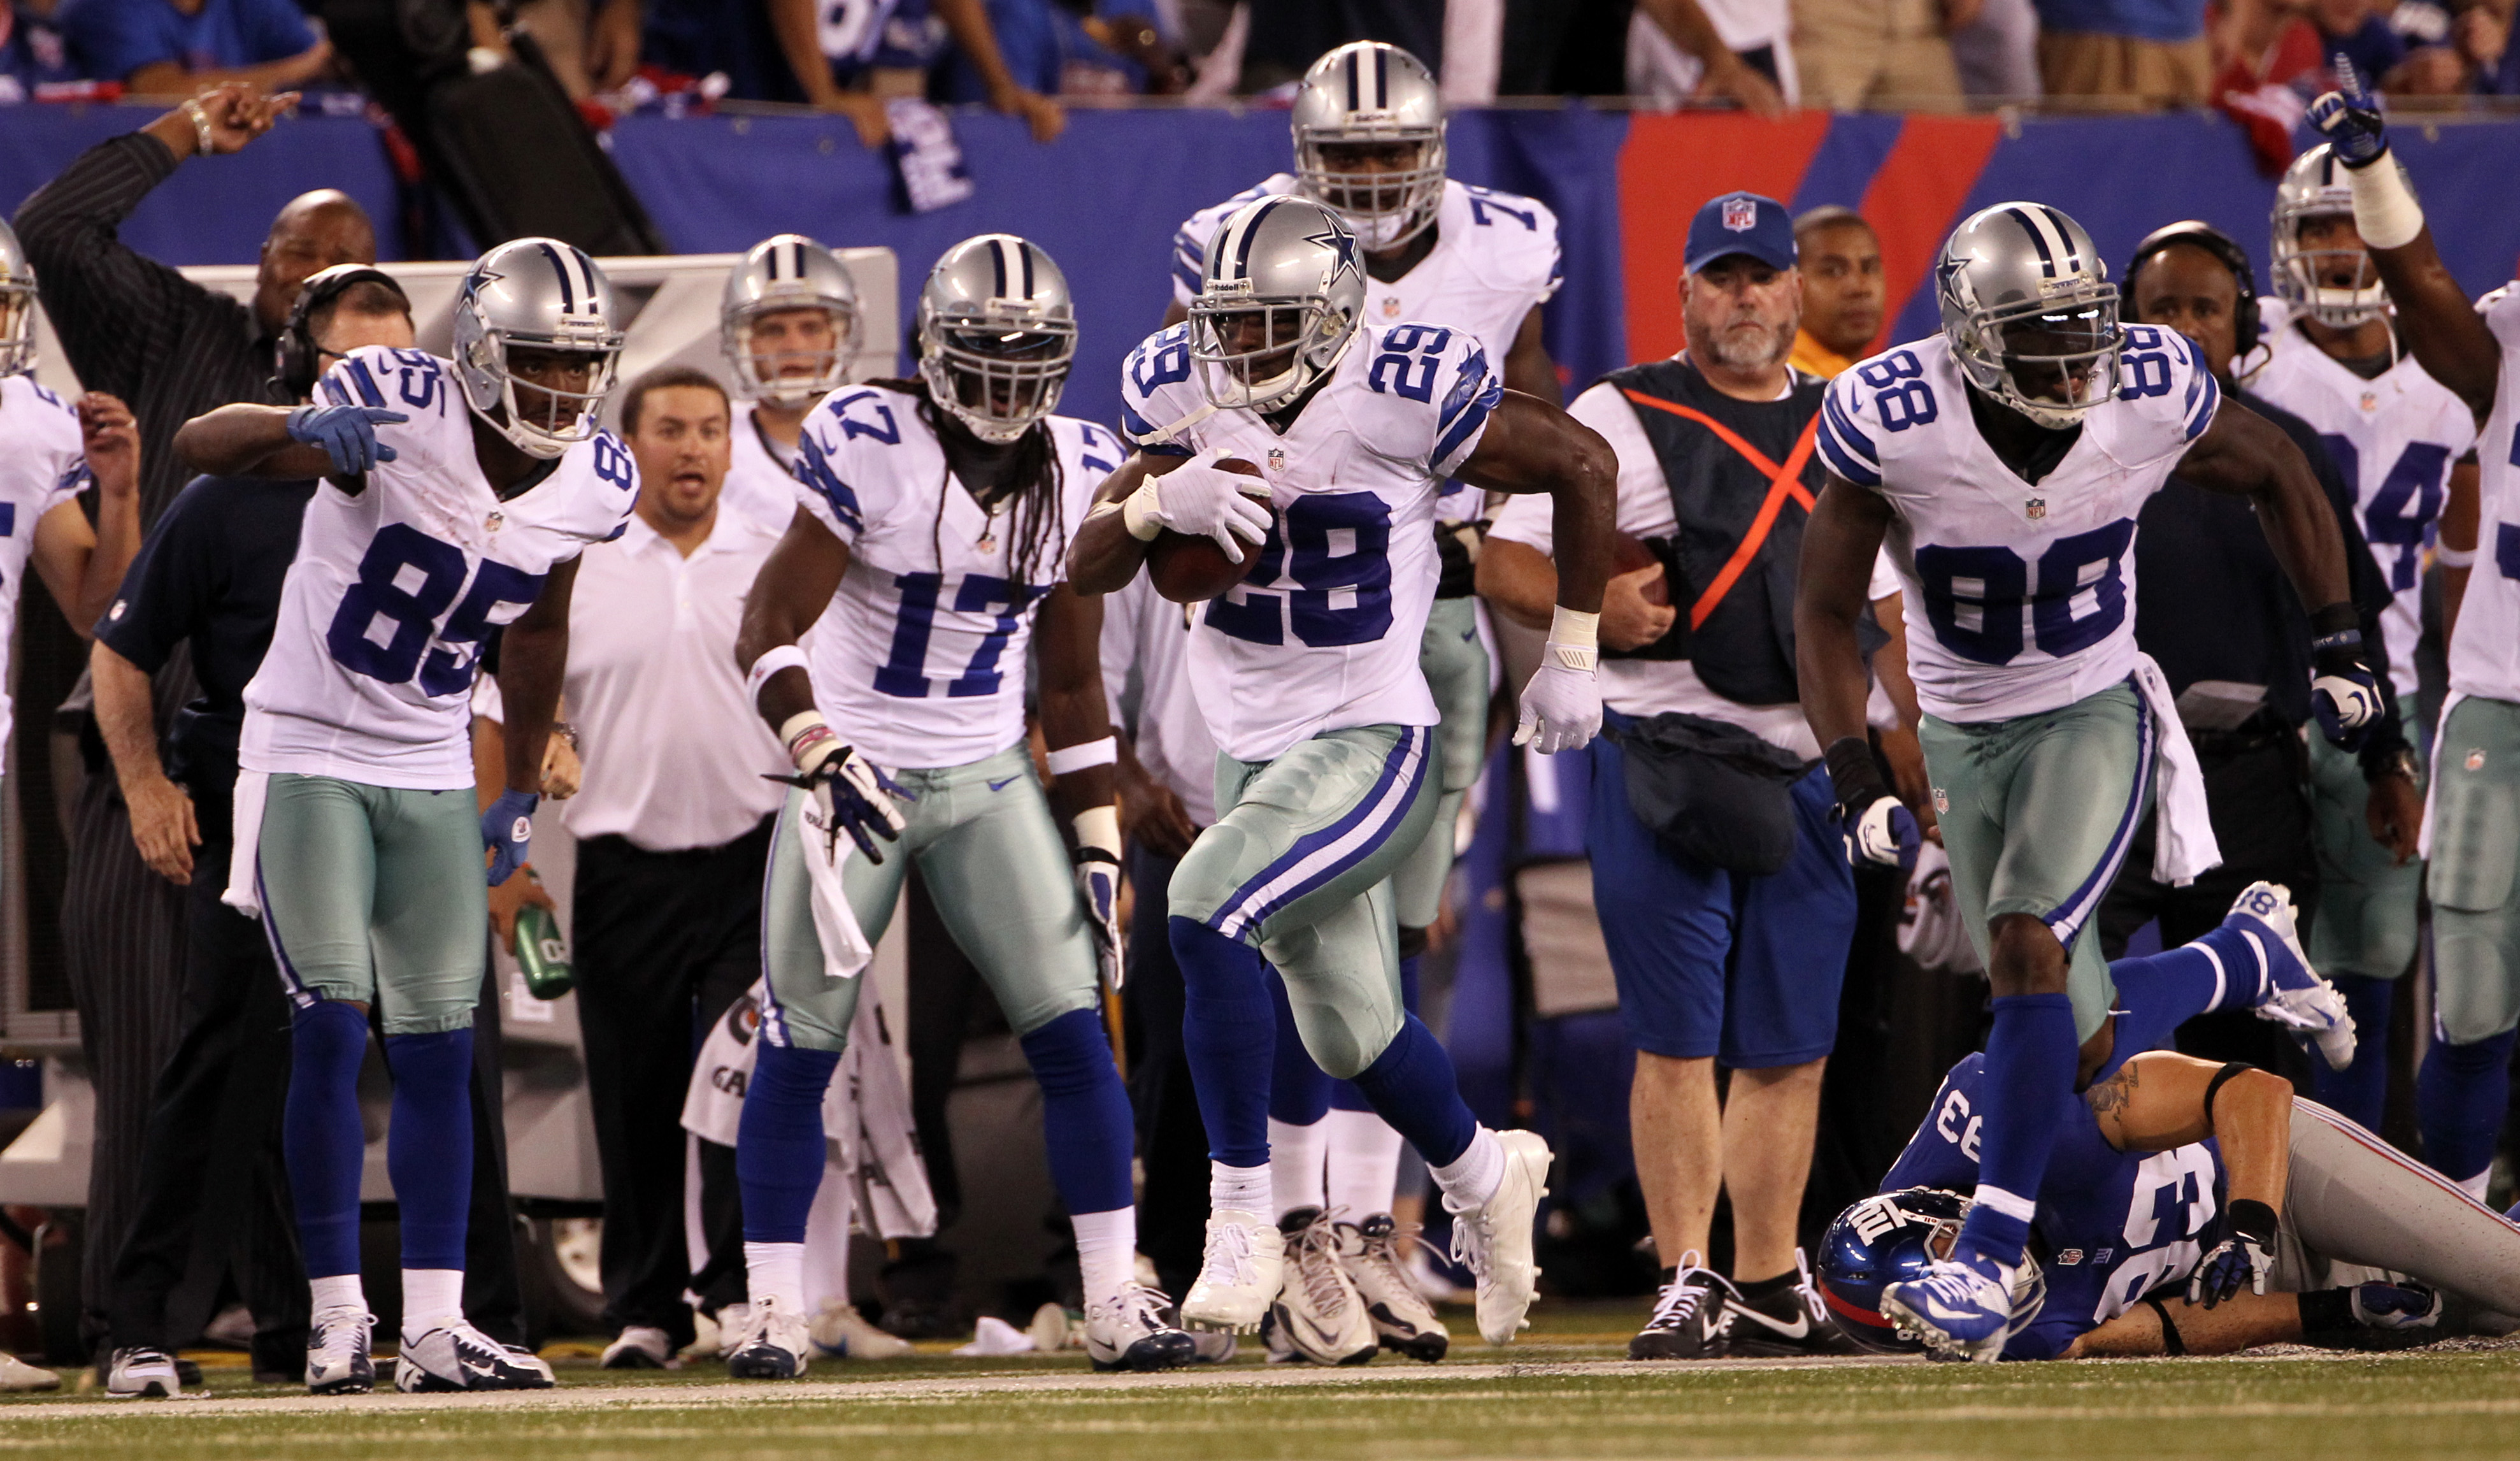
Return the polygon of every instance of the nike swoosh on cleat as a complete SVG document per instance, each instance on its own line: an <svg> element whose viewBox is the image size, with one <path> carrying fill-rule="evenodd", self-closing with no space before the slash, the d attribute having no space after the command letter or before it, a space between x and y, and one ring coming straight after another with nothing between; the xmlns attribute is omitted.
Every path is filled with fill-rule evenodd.
<svg viewBox="0 0 2520 1461"><path fill-rule="evenodd" d="M1000 791L1021 777L1019 773L1001 780L987 782L988 789L994 793Z"/></svg>
<svg viewBox="0 0 2520 1461"><path fill-rule="evenodd" d="M1935 1318L1950 1320L1964 1320L1975 1316L1970 1311L1962 1309L1953 1309L1943 1304L1939 1300L1928 1297L1925 1303L1926 1310Z"/></svg>
<svg viewBox="0 0 2520 1461"><path fill-rule="evenodd" d="M1758 1310L1732 1306L1732 1311L1734 1318L1751 1318L1776 1335L1792 1339L1804 1339L1810 1337L1811 1327L1807 1316L1798 1314L1792 1325L1788 1326Z"/></svg>

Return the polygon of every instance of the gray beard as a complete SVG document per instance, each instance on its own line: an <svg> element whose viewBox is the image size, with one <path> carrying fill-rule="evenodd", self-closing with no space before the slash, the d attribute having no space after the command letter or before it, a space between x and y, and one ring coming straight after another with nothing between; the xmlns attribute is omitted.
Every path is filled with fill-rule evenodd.
<svg viewBox="0 0 2520 1461"><path fill-rule="evenodd" d="M1708 352L1714 360L1729 369L1745 371L1767 369L1790 355L1794 332L1780 327L1767 334L1763 343L1760 336L1736 335L1728 332L1717 335Z"/></svg>

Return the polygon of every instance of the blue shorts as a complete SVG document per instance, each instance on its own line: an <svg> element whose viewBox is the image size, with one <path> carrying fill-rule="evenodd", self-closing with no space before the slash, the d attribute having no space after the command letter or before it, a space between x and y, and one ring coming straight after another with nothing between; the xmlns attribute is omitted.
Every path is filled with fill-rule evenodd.
<svg viewBox="0 0 2520 1461"><path fill-rule="evenodd" d="M1632 811L1624 782L1624 752L1605 735L1591 743L1591 800L1588 835L1597 909L1615 977L1622 1020L1635 1049L1671 1058L1717 1058L1730 1069L1794 1066L1826 1057L1834 1047L1840 987L1857 916L1856 892L1825 767L1816 767L1791 789L1799 835L1791 859L1778 873L1763 877L1734 874L1685 858L1667 848Z"/></svg>

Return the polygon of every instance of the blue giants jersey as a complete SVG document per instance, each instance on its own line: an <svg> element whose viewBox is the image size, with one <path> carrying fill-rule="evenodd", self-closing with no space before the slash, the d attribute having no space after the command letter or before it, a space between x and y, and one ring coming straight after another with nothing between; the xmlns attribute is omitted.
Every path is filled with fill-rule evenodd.
<svg viewBox="0 0 2520 1461"><path fill-rule="evenodd" d="M2039 1197L2034 1245L2048 1278L2048 1299L2038 1317L2005 1347L2004 1359L2051 1359L2076 1338L2123 1312L2159 1287L2183 1284L2205 1253L2220 1242L2225 1181L2217 1143L2212 1140L2156 1153L2121 1152L2104 1140L2092 1110L2079 1096L2056 1132ZM1978 1184L1983 1055L1971 1054L1952 1069L1924 1120L1881 1185L1883 1193L1922 1185L1967 1194Z"/></svg>

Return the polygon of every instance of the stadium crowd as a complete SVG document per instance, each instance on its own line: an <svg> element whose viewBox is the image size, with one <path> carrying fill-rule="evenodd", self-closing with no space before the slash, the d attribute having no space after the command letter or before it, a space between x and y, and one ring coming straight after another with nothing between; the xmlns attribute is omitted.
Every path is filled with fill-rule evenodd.
<svg viewBox="0 0 2520 1461"><path fill-rule="evenodd" d="M715 7L611 0L448 12L473 76L522 59L578 101L687 90L842 112L876 144L922 100L984 102L1053 139L1070 103L1130 93L1282 96L1294 163L1182 221L1166 318L1127 358L1117 421L1058 415L1079 334L1067 276L1036 242L987 233L917 261L907 373L870 380L869 303L841 253L798 233L761 239L725 277L716 360L615 380L632 307L586 250L542 236L496 243L464 275L448 356L432 354L357 202L313 191L275 216L246 303L137 253L116 229L188 160L248 149L347 54L283 0L72 0L11 11L8 63L26 95L84 80L191 98L71 162L0 234L10 543L93 649L59 922L96 1100L78 1343L112 1395L174 1395L191 1383L175 1349L224 1322L261 1376L330 1393L429 1391L542 1388L509 1186L498 953L545 999L573 989L602 1192L603 1364L776 1380L950 1336L1012 1345L1023 1311L975 1315L945 1238L971 1209L946 1111L974 1027L1000 1032L1036 1089L1057 1259L1022 1342L1126 1371L1221 1362L1249 1335L1285 1363L1443 1358L1462 1303L1488 1344L1510 1344L1559 1254L1558 1292L1653 1293L1634 1359L1926 1348L1972 1359L2408 1343L2520 1325L2520 1229L2484 1207L2510 1095L2510 577L2469 572L2512 487L2478 427L2509 429L2501 303L2478 316L2434 256L2371 96L2499 95L2506 15L2361 5L1671 0L1624 6L1070 6L1062 0ZM2122 261L2044 202L1965 217L1933 271L1943 332L1887 349L1883 244L1861 212L1725 193L1681 217L1686 350L1564 389L1541 326L1567 269L1548 205L1447 174L1446 106L1530 93L1942 111L2029 96L2180 107L2275 88L2321 132L2279 182L2269 278L2214 227L2170 219ZM1483 836L1540 847L1485 890L1516 919L1519 1020L1616 1009L1614 1137L1563 1148L1462 1089L1445 1006ZM368 1130L384 1115L398 1255L362 1251ZM575 848L566 949L531 855L558 824ZM1912 1139L1884 1071L1896 1027L1933 1093ZM64 403L29 376L39 307L88 395ZM910 951L908 1008L888 1009L872 969L896 919ZM1930 986L1954 1006L1940 1032L1881 1012ZM0 1389L58 1380L0 1359Z"/></svg>

